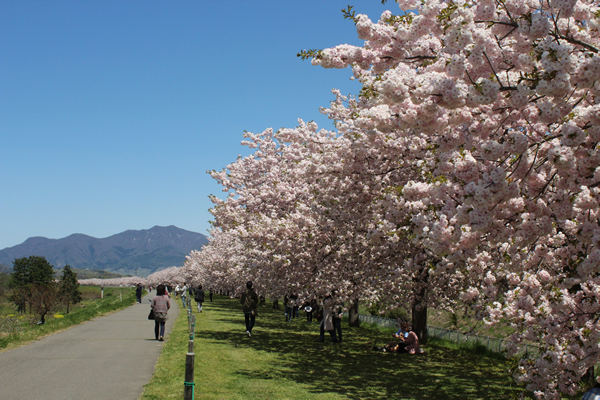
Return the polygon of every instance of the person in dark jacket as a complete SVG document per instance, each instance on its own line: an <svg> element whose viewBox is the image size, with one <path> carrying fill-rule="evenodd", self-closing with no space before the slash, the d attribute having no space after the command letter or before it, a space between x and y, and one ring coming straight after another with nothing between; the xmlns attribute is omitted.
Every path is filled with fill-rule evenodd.
<svg viewBox="0 0 600 400"><path fill-rule="evenodd" d="M344 305L342 301L337 301L333 307L332 312L332 321L334 330L337 334L337 342L342 344L342 327L341 325L343 313L343 309Z"/></svg>
<svg viewBox="0 0 600 400"><path fill-rule="evenodd" d="M283 300L284 306L284 313L286 322L291 322L292 316L292 310L291 301L287 295L285 295Z"/></svg>
<svg viewBox="0 0 600 400"><path fill-rule="evenodd" d="M313 312L315 311L316 307L316 301L314 298L313 300L305 302L303 308L306 313L307 317L307 322L312 322L313 318Z"/></svg>
<svg viewBox="0 0 600 400"><path fill-rule="evenodd" d="M138 283L135 290L136 294L137 303L141 304L142 291L142 287L140 283Z"/></svg>
<svg viewBox="0 0 600 400"><path fill-rule="evenodd" d="M202 304L205 300L205 293L203 289L202 290L202 285L199 285L199 287L195 289L195 300L197 303L197 308L199 313L203 312L202 311Z"/></svg>
<svg viewBox="0 0 600 400"><path fill-rule="evenodd" d="M257 314L257 307L259 300L257 295L252 287L253 285L251 281L246 282L246 291L242 294L241 301L242 306L245 317L246 328L246 332L250 338L251 337L251 333L255 323L255 318Z"/></svg>
<svg viewBox="0 0 600 400"><path fill-rule="evenodd" d="M298 297L296 294L292 294L290 297L291 305L291 319L294 319L299 317Z"/></svg>

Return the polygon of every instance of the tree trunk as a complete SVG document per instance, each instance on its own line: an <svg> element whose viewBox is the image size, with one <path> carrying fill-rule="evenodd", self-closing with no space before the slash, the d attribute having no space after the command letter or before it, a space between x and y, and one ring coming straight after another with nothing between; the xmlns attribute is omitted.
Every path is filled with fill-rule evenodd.
<svg viewBox="0 0 600 400"><path fill-rule="evenodd" d="M418 281L414 291L415 298L412 309L412 329L417 335L421 345L426 344L428 336L427 331L427 302L428 274L428 270L424 268L421 271L420 277L416 278Z"/></svg>
<svg viewBox="0 0 600 400"><path fill-rule="evenodd" d="M360 300L356 299L351 303L351 305L349 309L349 318L348 320L349 326L354 327L358 327L360 326L359 313L359 301Z"/></svg>
<svg viewBox="0 0 600 400"><path fill-rule="evenodd" d="M413 330L417 335L421 344L423 345L427 343L427 306L426 301L419 305L415 305L412 309L412 326Z"/></svg>
<svg viewBox="0 0 600 400"><path fill-rule="evenodd" d="M587 384L589 385L593 385L596 382L594 370L594 366L591 366L582 377L581 380Z"/></svg>
<svg viewBox="0 0 600 400"><path fill-rule="evenodd" d="M275 310L279 310L279 302L278 300L274 300L273 303L273 309Z"/></svg>

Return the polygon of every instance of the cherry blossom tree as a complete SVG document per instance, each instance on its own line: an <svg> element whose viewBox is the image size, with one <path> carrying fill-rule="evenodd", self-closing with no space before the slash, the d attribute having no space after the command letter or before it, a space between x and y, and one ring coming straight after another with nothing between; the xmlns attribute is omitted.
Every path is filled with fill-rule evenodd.
<svg viewBox="0 0 600 400"><path fill-rule="evenodd" d="M212 229L209 238L209 243L204 246L201 250L193 251L187 257L183 269L192 276L191 283L194 286L202 285L206 288L210 288L222 290L235 294L241 294L245 288L245 283L249 280L253 279L244 267L247 265L247 253L238 237L230 234L224 233L217 229Z"/></svg>
<svg viewBox="0 0 600 400"><path fill-rule="evenodd" d="M366 41L363 47L343 45L321 51L304 52L302 56L313 57L313 64L329 68L351 67L364 88L356 104L334 106L329 112L346 134L364 134L372 137L374 146L398 135L423 137L423 144L412 149L422 168L421 177L408 182L397 195L399 201L408 202L413 209L411 220L413 238L443 261L431 272L478 282L462 290L462 300L487 313L490 323L506 317L517 329L512 340L540 343L540 358L523 360L516 376L538 395L553 398L574 393L581 376L598 361L600 237L598 202L600 179L598 144L600 137L598 93L600 89L599 14L597 2L576 0L552 1L406 1L399 1L401 9L418 11L397 16L386 11L375 24L366 15L346 14L355 21L359 37ZM383 234L392 235L399 229L396 221L385 216L376 222Z"/></svg>
<svg viewBox="0 0 600 400"><path fill-rule="evenodd" d="M598 361L600 332L600 226L598 202L600 179L599 33L600 11L592 0L515 1L480 1L400 0L401 10L417 10L396 15L386 10L376 23L348 8L344 14L354 21L363 46L340 45L331 49L304 51L300 55L325 68L350 68L363 87L357 98L346 98L335 92L336 100L323 112L336 122L336 131L318 130L317 124L300 122L298 128L247 134L244 144L255 150L253 155L238 159L223 171L211 173L229 195L224 200L214 197L215 230L208 246L192 254L173 278L216 284L236 292L247 278L255 280L263 293L277 297L294 292L303 297L335 291L343 298L377 300L392 306L411 304L414 316L426 316L426 305L451 306L458 298L491 324L505 318L515 327L513 353L522 341L540 345L539 357L523 359L514 376L540 397L558 398L560 393L573 394L582 375Z"/></svg>
<svg viewBox="0 0 600 400"><path fill-rule="evenodd" d="M212 173L230 194L224 201L214 197L215 225L240 239L245 245L239 248L252 260L244 265L245 272L257 277L269 294L276 297L296 292L302 298L336 292L338 296L355 304L358 298L385 301L395 307L409 304L413 306L413 317L423 315L418 325L426 342L426 302L423 298L433 279L428 279L429 267L434 257L407 243L408 230L399 230L384 241L373 222L390 211L400 222L409 216L398 202L392 203L390 193L420 171L412 166L410 150L420 139L398 137L394 142L388 142L385 153L374 146L369 135L341 135L325 130L318 131L316 124L301 122L297 129L268 130L259 135L247 133L245 145L258 150L252 155L238 160L222 172ZM433 287L442 287L448 293L447 281ZM204 249L193 258L206 258ZM223 254L223 250L216 250L217 257ZM344 99L338 94L338 102L343 103Z"/></svg>
<svg viewBox="0 0 600 400"><path fill-rule="evenodd" d="M173 266L173 267L166 268L149 275L146 279L146 283L151 286L155 287L161 284L171 286L182 285L187 284L186 278L182 273L182 267Z"/></svg>

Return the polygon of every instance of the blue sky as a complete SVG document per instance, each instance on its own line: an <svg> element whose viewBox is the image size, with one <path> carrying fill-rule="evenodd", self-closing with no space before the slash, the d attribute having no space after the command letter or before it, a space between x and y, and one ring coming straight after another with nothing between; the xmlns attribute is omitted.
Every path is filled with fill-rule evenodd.
<svg viewBox="0 0 600 400"><path fill-rule="evenodd" d="M205 171L224 168L240 154L249 154L240 143L244 131L260 132L268 128L295 127L299 118L317 121L321 127L333 127L317 110L334 99L330 89L337 88L346 94L357 94L360 85L350 80L351 70L326 70L295 57L300 49L324 48L346 43L361 45L352 22L343 18L340 10L350 4L376 21L383 10L400 11L392 1L383 6L379 0L177 1L37 1L3 0L0 5L0 249L16 245L35 235L58 239L76 232L102 238L130 229L148 229L155 225L171 225L206 234L209 227L209 194L221 195L221 189Z"/></svg>

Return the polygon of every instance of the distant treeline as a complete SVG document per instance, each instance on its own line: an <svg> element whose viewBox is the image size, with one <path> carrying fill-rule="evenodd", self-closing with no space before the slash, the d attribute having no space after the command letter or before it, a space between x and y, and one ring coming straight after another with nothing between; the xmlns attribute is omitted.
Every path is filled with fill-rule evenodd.
<svg viewBox="0 0 600 400"><path fill-rule="evenodd" d="M77 274L78 279L86 279L97 278L102 279L118 278L126 276L117 273L94 269L85 269L71 268L72 271ZM11 267L0 263L0 300L8 296L10 275L12 271ZM57 278L61 276L63 271L62 269L56 269L54 274Z"/></svg>
<svg viewBox="0 0 600 400"><path fill-rule="evenodd" d="M78 279L89 279L96 278L103 279L118 278L126 276L131 276L129 275L124 275L112 272L96 269L87 269L71 268L73 272L77 274ZM56 269L56 275L58 276L62 274L62 269Z"/></svg>

